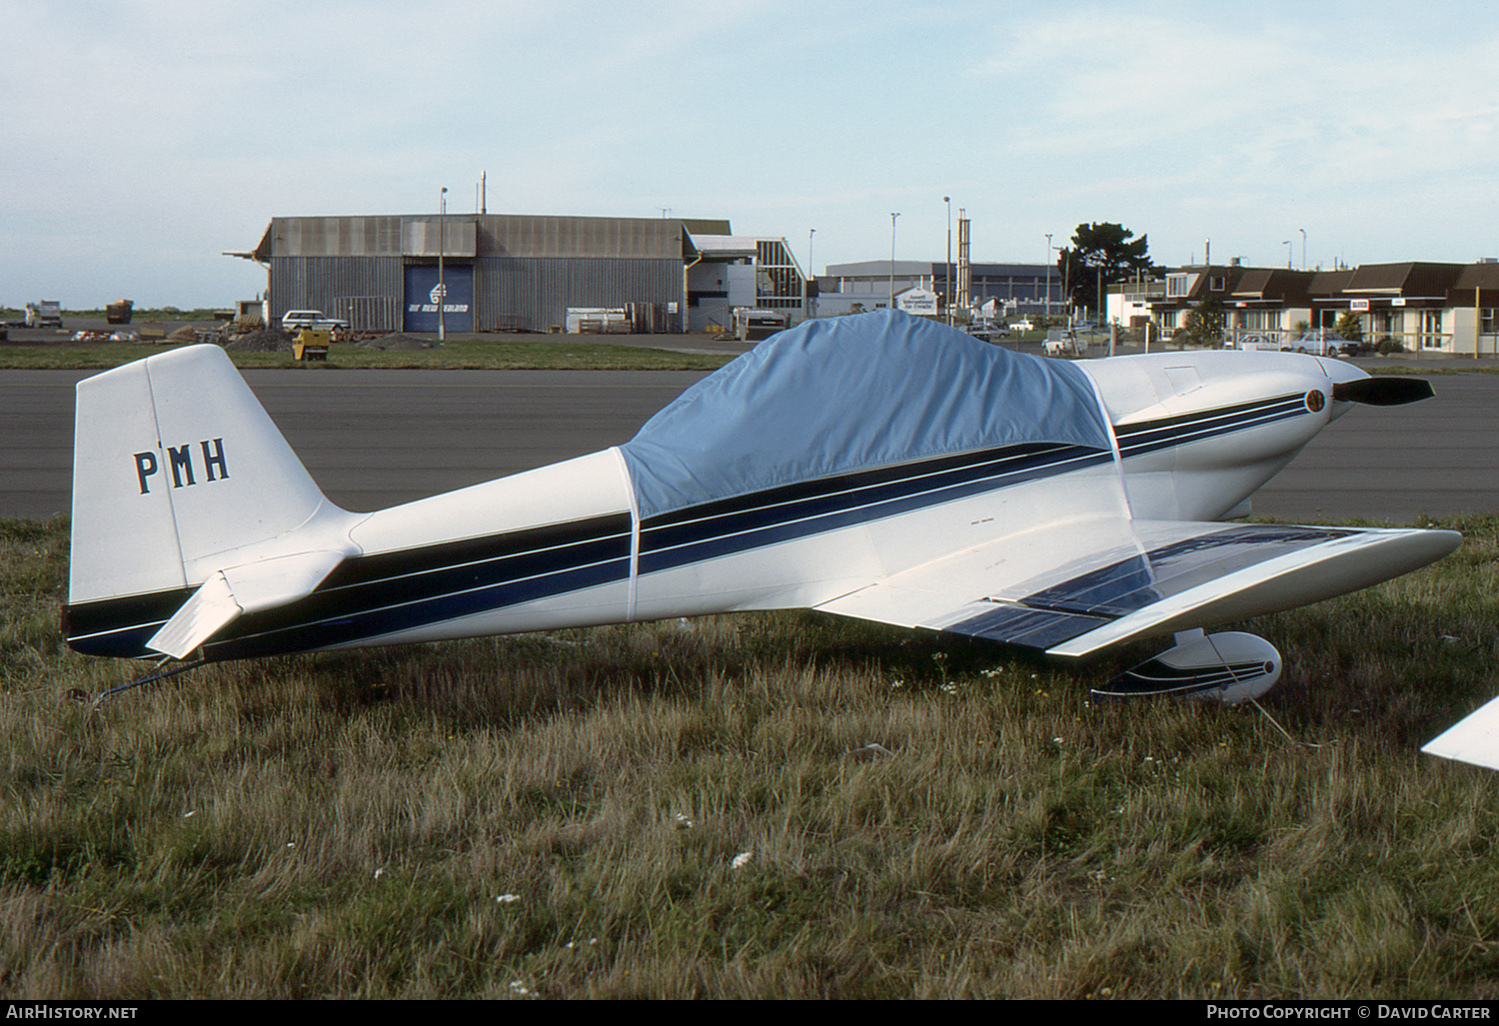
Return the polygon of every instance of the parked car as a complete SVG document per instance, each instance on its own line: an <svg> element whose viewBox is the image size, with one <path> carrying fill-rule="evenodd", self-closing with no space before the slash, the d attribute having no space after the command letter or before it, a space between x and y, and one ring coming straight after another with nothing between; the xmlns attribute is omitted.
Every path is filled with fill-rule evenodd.
<svg viewBox="0 0 1499 1026"><path fill-rule="evenodd" d="M1080 355L1084 353L1088 346L1088 340L1080 337L1075 330L1068 328L1054 328L1048 330L1047 338L1043 345L1043 352L1047 355L1057 356L1069 352Z"/></svg>
<svg viewBox="0 0 1499 1026"><path fill-rule="evenodd" d="M1344 339L1333 331L1326 329L1320 329L1305 333L1297 338L1283 341L1280 347L1283 352L1287 350L1321 356L1354 356L1364 351L1364 345L1360 342Z"/></svg>
<svg viewBox="0 0 1499 1026"><path fill-rule="evenodd" d="M1028 332L1034 330L1034 324L1028 319L1022 319L1009 323L1009 330L1013 331Z"/></svg>
<svg viewBox="0 0 1499 1026"><path fill-rule="evenodd" d="M1237 349L1245 351L1268 350L1277 350L1281 349L1281 344L1274 336L1262 334L1247 334L1225 339L1223 349Z"/></svg>
<svg viewBox="0 0 1499 1026"><path fill-rule="evenodd" d="M1006 326L991 321L982 320L972 322L966 326L967 333L978 339L991 342L995 340L1008 337L1009 332Z"/></svg>
<svg viewBox="0 0 1499 1026"><path fill-rule="evenodd" d="M284 315L281 321L282 328L289 332L294 332L302 328L309 328L315 330L340 331L348 330L349 326L347 320L331 317L318 310L291 310Z"/></svg>

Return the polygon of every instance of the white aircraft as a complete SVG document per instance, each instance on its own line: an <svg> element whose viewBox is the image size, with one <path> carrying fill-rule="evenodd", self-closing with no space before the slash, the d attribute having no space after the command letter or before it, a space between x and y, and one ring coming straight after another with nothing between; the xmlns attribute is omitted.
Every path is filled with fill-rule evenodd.
<svg viewBox="0 0 1499 1026"><path fill-rule="evenodd" d="M1266 690L1280 674L1280 656L1268 642L1247 633L1203 634L1203 628L1342 595L1426 565L1457 548L1456 532L1222 523L1248 513L1250 497L1325 426L1356 403L1396 405L1432 394L1424 380L1371 377L1343 361L1288 353L1203 351L1074 362L1017 355L929 321L886 312L811 322L770 339L686 391L622 446L370 514L336 508L321 493L220 348L189 346L100 374L78 384L70 591L65 633L72 648L95 655L207 661L770 608L800 608L970 635L1077 659L1150 636L1176 635L1176 646L1100 690L1107 694L1179 693L1242 700Z"/></svg>

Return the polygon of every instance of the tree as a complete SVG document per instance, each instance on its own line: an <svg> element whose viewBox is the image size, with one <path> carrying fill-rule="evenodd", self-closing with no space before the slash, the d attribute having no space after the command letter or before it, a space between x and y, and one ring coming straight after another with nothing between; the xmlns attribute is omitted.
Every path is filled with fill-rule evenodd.
<svg viewBox="0 0 1499 1026"><path fill-rule="evenodd" d="M1138 278L1150 280L1160 277L1160 269L1148 257L1148 235L1135 240L1133 232L1116 223L1078 224L1072 239L1072 246L1059 251L1058 266L1073 306L1102 312L1099 294L1100 274L1104 286Z"/></svg>
<svg viewBox="0 0 1499 1026"><path fill-rule="evenodd" d="M1224 324L1224 309L1220 300L1213 296L1209 296L1194 306L1188 312L1184 324L1175 337L1184 342L1200 345L1217 346L1221 341Z"/></svg>
<svg viewBox="0 0 1499 1026"><path fill-rule="evenodd" d="M1352 341L1361 341L1363 337L1362 321L1358 314L1351 311L1344 313L1338 318L1334 330L1339 337Z"/></svg>

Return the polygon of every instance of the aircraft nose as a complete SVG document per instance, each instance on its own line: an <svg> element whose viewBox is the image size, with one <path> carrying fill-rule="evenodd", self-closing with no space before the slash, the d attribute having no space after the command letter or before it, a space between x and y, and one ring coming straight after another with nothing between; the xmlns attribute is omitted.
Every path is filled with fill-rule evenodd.
<svg viewBox="0 0 1499 1026"><path fill-rule="evenodd" d="M1325 357L1314 357L1324 373L1335 385L1347 383L1370 377L1367 372L1345 360Z"/></svg>
<svg viewBox="0 0 1499 1026"><path fill-rule="evenodd" d="M1420 401L1435 395L1430 383L1427 379L1389 376L1372 376L1357 367L1336 359L1316 358L1333 384L1329 396L1334 400L1332 415L1334 419L1355 404L1378 406L1394 406Z"/></svg>
<svg viewBox="0 0 1499 1026"><path fill-rule="evenodd" d="M1370 378L1368 373L1345 360L1320 356L1313 358L1331 383L1331 387L1327 389L1328 398L1337 400L1339 390L1347 388L1351 383ZM1335 420L1351 409L1352 403L1345 401L1329 403L1328 420Z"/></svg>

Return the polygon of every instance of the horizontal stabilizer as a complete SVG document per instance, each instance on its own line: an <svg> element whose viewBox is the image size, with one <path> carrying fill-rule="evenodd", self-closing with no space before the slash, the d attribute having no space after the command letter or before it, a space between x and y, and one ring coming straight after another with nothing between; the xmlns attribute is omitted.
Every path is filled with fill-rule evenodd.
<svg viewBox="0 0 1499 1026"><path fill-rule="evenodd" d="M221 570L211 576L147 643L148 648L179 659L184 658L241 615L286 605L309 595L344 558L344 553L333 551L314 551L265 559Z"/></svg>
<svg viewBox="0 0 1499 1026"><path fill-rule="evenodd" d="M1440 757L1462 761L1499 771L1499 698L1495 698L1425 745L1421 751Z"/></svg>
<svg viewBox="0 0 1499 1026"><path fill-rule="evenodd" d="M178 611L147 643L148 648L181 660L242 613L223 574L217 573L195 591Z"/></svg>

